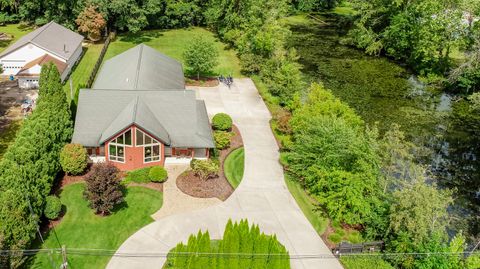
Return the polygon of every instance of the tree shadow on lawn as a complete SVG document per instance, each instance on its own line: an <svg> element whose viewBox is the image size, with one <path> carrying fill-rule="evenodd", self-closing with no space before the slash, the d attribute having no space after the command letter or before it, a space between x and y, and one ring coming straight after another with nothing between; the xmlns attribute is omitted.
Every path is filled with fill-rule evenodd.
<svg viewBox="0 0 480 269"><path fill-rule="evenodd" d="M141 31L137 33L128 33L122 34L120 38L119 37L119 41L131 43L135 44L139 44L151 41L152 40L160 37L163 36L163 31L165 30L150 30L148 31Z"/></svg>

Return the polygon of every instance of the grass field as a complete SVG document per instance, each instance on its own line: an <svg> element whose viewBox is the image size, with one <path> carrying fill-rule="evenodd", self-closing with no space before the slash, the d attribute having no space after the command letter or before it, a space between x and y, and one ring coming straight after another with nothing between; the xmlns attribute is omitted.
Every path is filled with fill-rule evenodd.
<svg viewBox="0 0 480 269"><path fill-rule="evenodd" d="M236 53L233 49L229 49L215 37L213 33L202 28L194 27L195 28L168 30L151 30L145 31L135 34L119 34L114 42L111 43L105 56L105 60L117 55L139 44L144 43L149 46L154 48L167 55L178 60L178 61L183 62L183 58L182 54L191 42L194 36L202 36L210 40L214 40L219 52L218 66L214 70L215 75L226 75L231 74L235 77L241 77L240 68L240 62L236 55Z"/></svg>
<svg viewBox="0 0 480 269"><path fill-rule="evenodd" d="M82 58L73 71L70 76L70 79L72 80L73 96L76 103L77 100L77 96L79 88L84 87L88 80L94 66L99 56L103 46L103 42L98 44L90 44L84 48L85 52ZM64 86L64 89L69 99L73 98L70 89L70 84L67 80Z"/></svg>
<svg viewBox="0 0 480 269"><path fill-rule="evenodd" d="M244 148L239 148L234 150L229 154L225 160L224 165L224 172L227 179L232 186L232 187L237 188L241 181L243 177L244 171Z"/></svg>
<svg viewBox="0 0 480 269"><path fill-rule="evenodd" d="M150 215L157 211L162 205L162 193L142 187L128 187L126 191L125 202L120 205L112 215L106 217L95 215L92 209L88 207L88 202L83 198L84 184L82 183L66 186L61 193L61 200L66 209L66 214L61 221L59 225L54 228L46 238L46 241L41 248L59 248L64 244L67 248L81 248L115 250L131 235L142 227L152 222ZM68 256L69 268L73 268L77 269L84 268L92 269L97 268L105 268L110 258L109 256L78 256L71 254ZM47 254L37 254L29 268L52 268L52 264ZM55 268L60 268L61 256L55 253L52 258L55 263Z"/></svg>
<svg viewBox="0 0 480 269"><path fill-rule="evenodd" d="M294 198L304 214L310 222L319 235L322 235L326 230L329 220L318 212L315 205L316 203L313 198L309 196L301 186L301 185L293 180L285 173L285 181L288 188L290 192Z"/></svg>
<svg viewBox="0 0 480 269"><path fill-rule="evenodd" d="M18 24L7 24L9 25L0 26L0 31L1 33L5 33L11 35L13 35L13 40L9 41L1 41L0 44L0 53L4 50L10 45L26 34L34 30L33 29L32 27L27 27L21 26Z"/></svg>

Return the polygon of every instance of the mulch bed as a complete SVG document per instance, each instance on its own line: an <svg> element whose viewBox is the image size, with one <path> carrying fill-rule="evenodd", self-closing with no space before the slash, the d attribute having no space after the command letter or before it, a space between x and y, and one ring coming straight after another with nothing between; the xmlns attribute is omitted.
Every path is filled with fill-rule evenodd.
<svg viewBox="0 0 480 269"><path fill-rule="evenodd" d="M235 135L231 139L230 147L221 151L219 155L220 165L219 177L206 180L203 180L198 177L191 171L187 171L178 177L176 183L178 188L184 193L197 198L211 198L215 197L223 201L225 200L233 193L234 189L225 177L223 169L223 164L226 157L234 150L243 146L243 141L239 129L234 125L231 130Z"/></svg>
<svg viewBox="0 0 480 269"><path fill-rule="evenodd" d="M200 80L197 80L197 77L188 77L186 80L186 85L189 86L211 87L214 87L219 85L219 82L217 78L213 77L200 77Z"/></svg>

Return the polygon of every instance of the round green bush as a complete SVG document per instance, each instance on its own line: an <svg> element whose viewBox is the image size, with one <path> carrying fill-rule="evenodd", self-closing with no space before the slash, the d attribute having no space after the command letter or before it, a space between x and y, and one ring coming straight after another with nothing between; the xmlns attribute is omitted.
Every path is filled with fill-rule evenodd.
<svg viewBox="0 0 480 269"><path fill-rule="evenodd" d="M159 166L154 166L156 167L152 167L149 172L149 177L152 182L158 182L160 183L165 182L168 177L168 173L167 172L164 168Z"/></svg>
<svg viewBox="0 0 480 269"><path fill-rule="evenodd" d="M231 129L232 127L232 121L231 117L227 114L223 113L218 113L213 117L212 122L213 129L223 131L227 131Z"/></svg>
<svg viewBox="0 0 480 269"><path fill-rule="evenodd" d="M75 175L80 174L84 172L87 166L88 162L88 157L86 149L82 145L78 144L66 144L60 154L60 163L64 172L68 174Z"/></svg>
<svg viewBox="0 0 480 269"><path fill-rule="evenodd" d="M44 210L44 216L51 220L58 218L58 217L60 214L62 207L62 205L60 200L58 197L51 195L53 196L48 196L46 199L46 204Z"/></svg>
<svg viewBox="0 0 480 269"><path fill-rule="evenodd" d="M215 131L214 134L215 145L217 149L221 150L229 147L230 145L230 139L232 136L232 134L228 132L222 131Z"/></svg>

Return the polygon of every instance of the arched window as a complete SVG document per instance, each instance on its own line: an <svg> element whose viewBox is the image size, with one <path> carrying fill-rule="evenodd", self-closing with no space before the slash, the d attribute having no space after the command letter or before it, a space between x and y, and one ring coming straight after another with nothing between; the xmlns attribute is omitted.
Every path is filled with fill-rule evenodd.
<svg viewBox="0 0 480 269"><path fill-rule="evenodd" d="M159 142L160 141L158 141L142 131L140 129L136 128L136 146L143 146L144 150L144 163L146 163L158 161L162 158L160 156L161 154L161 146Z"/></svg>

